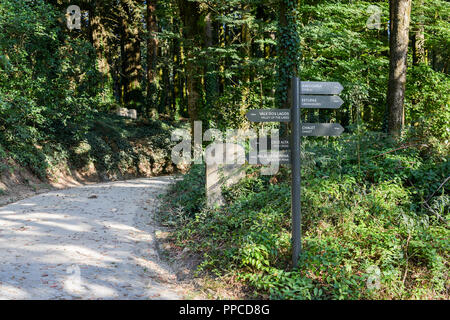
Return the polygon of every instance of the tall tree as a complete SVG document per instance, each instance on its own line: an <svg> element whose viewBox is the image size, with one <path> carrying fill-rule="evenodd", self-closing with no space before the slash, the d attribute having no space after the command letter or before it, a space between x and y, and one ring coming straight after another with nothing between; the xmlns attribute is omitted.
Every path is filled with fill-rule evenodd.
<svg viewBox="0 0 450 320"><path fill-rule="evenodd" d="M399 136L404 126L404 102L406 81L407 65L407 59L409 36L409 31L411 8L411 0L389 0L390 10L390 67L387 100L389 113L388 118L388 131L391 136Z"/></svg>
<svg viewBox="0 0 450 320"><path fill-rule="evenodd" d="M147 33L148 31L147 40L147 106L146 110L147 114L148 114L152 105L155 105L156 102L152 99L156 89L156 76L157 78L156 64L158 48L158 40L157 35L158 27L156 17L156 12L157 0L147 0Z"/></svg>
<svg viewBox="0 0 450 320"><path fill-rule="evenodd" d="M107 56L108 48L108 28L105 22L104 18L107 13L107 6L104 0L96 0L92 1L89 12L90 16L90 28L93 47L95 48L97 59L97 66L98 70L102 75L102 83L103 95L105 92L105 86L109 86L111 83L111 78L110 67ZM102 97L105 99L105 96Z"/></svg>
<svg viewBox="0 0 450 320"><path fill-rule="evenodd" d="M279 0L279 12L277 38L278 64L278 74L279 84L277 90L277 101L280 108L290 108L291 86L291 78L297 75L299 64L299 55L300 45L299 36L297 32L297 19L296 14L298 7L297 1L287 0ZM287 128L282 126L280 135L287 136Z"/></svg>
<svg viewBox="0 0 450 320"><path fill-rule="evenodd" d="M183 32L185 43L185 48L189 48L186 55L186 76L188 100L188 112L191 123L191 128L193 131L194 125L194 121L198 120L199 115L198 112L198 107L200 100L200 93L201 83L199 75L202 74L201 69L195 60L193 46L201 46L200 38L202 38L203 32L201 25L201 16L199 3L197 2L186 0L178 0L178 5L181 19L183 23Z"/></svg>
<svg viewBox="0 0 450 320"><path fill-rule="evenodd" d="M121 20L122 63L123 97L123 102L127 107L138 109L139 112L142 112L141 108L142 104L142 94L140 80L140 76L142 71L141 60L141 45L140 38L141 14L139 4L137 1L129 0L120 0Z"/></svg>
<svg viewBox="0 0 450 320"><path fill-rule="evenodd" d="M218 78L214 72L216 69L216 61L212 60L213 55L209 54L207 60L206 58L204 87L205 95L205 109L210 110L213 108L214 101L217 99L219 87L218 82ZM204 37L204 45L207 53L212 49L215 43L215 39L214 35L215 29L215 25L213 22L213 14L210 9L205 15L204 22L205 20Z"/></svg>
<svg viewBox="0 0 450 320"><path fill-rule="evenodd" d="M249 22L251 18L250 5L247 3L245 3L242 9L243 13L243 20L244 22L241 28L241 41L242 45L243 65L243 78L242 76L243 86L242 98L241 109L241 115L245 114L248 108L248 99L250 92L250 79L251 71L248 65L252 55L251 46L252 42Z"/></svg>

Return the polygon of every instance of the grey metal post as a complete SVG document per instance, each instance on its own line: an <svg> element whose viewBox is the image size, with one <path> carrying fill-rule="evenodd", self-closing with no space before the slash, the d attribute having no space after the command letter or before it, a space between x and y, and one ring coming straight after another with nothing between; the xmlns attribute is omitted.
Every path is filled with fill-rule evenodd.
<svg viewBox="0 0 450 320"><path fill-rule="evenodd" d="M301 91L300 79L295 76L292 80L292 94L291 119L292 123L291 142L292 181L291 190L292 231L292 258L293 268L296 268L298 264L298 259L301 252L301 161L300 157L301 139L301 107L300 105L301 101L300 97Z"/></svg>

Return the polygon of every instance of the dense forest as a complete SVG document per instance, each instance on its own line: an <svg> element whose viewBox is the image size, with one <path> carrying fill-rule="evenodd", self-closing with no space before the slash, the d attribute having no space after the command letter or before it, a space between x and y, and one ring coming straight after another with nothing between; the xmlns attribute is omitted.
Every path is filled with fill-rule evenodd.
<svg viewBox="0 0 450 320"><path fill-rule="evenodd" d="M110 177L136 168L133 176L147 174L140 163L149 157L151 175L176 172L167 162L170 157L170 133L175 128L192 126L194 121L203 121L203 129L260 128L264 125L247 122L245 115L249 109L290 108L290 80L294 75L309 81L336 81L342 83L344 104L339 110L309 110L302 113L303 121L339 123L347 130L340 138L307 138L299 152L303 160L302 174L304 251L298 269L290 270L290 167L285 167L275 176L260 176L258 166L248 166L246 179L224 191L228 206L212 209L205 206L204 165L194 165L172 191L161 214L161 223L173 228L172 245L175 251L187 248L201 257L199 271L245 285L245 295L262 298L304 299L396 299L407 298L448 299L450 176L449 152L450 146L450 4L443 0L393 0L387 1L331 0L84 0L0 0L0 169L3 175L10 171L12 163L27 169L42 180L51 179L52 172L63 163L72 168L83 168L91 164ZM381 282L375 290L366 287L366 281L374 265ZM135 109L138 115L135 121L115 115L120 108ZM80 7L80 15L67 8L72 5Z"/></svg>

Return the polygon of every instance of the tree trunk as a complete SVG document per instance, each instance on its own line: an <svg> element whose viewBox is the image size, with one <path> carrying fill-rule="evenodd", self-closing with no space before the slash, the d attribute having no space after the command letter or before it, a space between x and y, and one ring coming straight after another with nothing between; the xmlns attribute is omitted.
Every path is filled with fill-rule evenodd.
<svg viewBox="0 0 450 320"><path fill-rule="evenodd" d="M91 8L90 13L90 27L93 47L95 48L97 60L97 67L98 71L102 74L102 80L101 84L103 90L102 97L105 102L105 96L103 95L105 91L105 87L111 85L111 80L112 80L110 72L111 69L107 58L108 38L107 31L102 16L104 11L103 2L101 1L96 1Z"/></svg>
<svg viewBox="0 0 450 320"><path fill-rule="evenodd" d="M93 45L96 51L98 67L98 69L103 75L107 75L109 73L110 69L106 56L107 44L107 34L105 26L101 18L102 14L101 10L101 4L96 4L96 6L93 6L92 15L90 21L91 28L92 32L92 37Z"/></svg>
<svg viewBox="0 0 450 320"><path fill-rule="evenodd" d="M198 106L200 98L199 88L201 87L199 75L201 74L201 69L198 65L198 63L194 61L193 50L187 50L186 63L186 78L187 84L188 106L188 113L190 118L192 134L194 129L194 121L198 120ZM188 0L178 0L178 6L180 11L180 15L183 22L183 28L185 44L185 47L190 46L192 47L200 45L197 36L202 33L199 26L200 14L199 2L192 2Z"/></svg>
<svg viewBox="0 0 450 320"><path fill-rule="evenodd" d="M241 111L240 109L241 116L244 116L247 111L249 103L248 102L250 91L250 76L251 72L248 65L251 57L251 37L250 28L248 23L244 23L242 26L241 35L241 41L243 45L242 49L243 59L243 69L244 67L242 82L243 80L243 87L241 103ZM250 10L249 5L245 5L243 9L244 13L243 19L248 19L250 16Z"/></svg>
<svg viewBox="0 0 450 320"><path fill-rule="evenodd" d="M226 45L226 41L225 30L224 24L220 23L218 29L218 37L219 47L223 49L224 49ZM225 79L223 76L219 76L219 91L220 93L224 93L225 89ZM225 70L225 58L221 58L219 64L219 70L220 74L224 76Z"/></svg>
<svg viewBox="0 0 450 320"><path fill-rule="evenodd" d="M172 118L179 116L180 97L179 82L179 77L180 79L179 72L180 65L179 56L179 52L180 50L179 39L172 39L172 57L173 61L172 70L173 78L172 89L173 99L172 112L171 114ZM176 34L178 30L175 24L174 34L175 32Z"/></svg>
<svg viewBox="0 0 450 320"><path fill-rule="evenodd" d="M388 130L389 134L396 137L400 135L404 125L404 101L406 80L407 64L407 57L409 37L409 31L411 7L411 0L390 0L390 27L391 31L390 44L390 67L387 100L389 113L388 122Z"/></svg>
<svg viewBox="0 0 450 320"><path fill-rule="evenodd" d="M299 35L297 34L296 25L295 9L297 9L298 4L294 1L284 0L280 0L279 5L279 19L277 35L278 67L278 75L277 102L280 108L287 109L291 107L291 81L292 77L297 76L298 66L298 62L296 58L299 49L298 47L299 43L295 43L295 40L299 39ZM288 137L288 124L284 123L280 127L280 136L284 137Z"/></svg>
<svg viewBox="0 0 450 320"><path fill-rule="evenodd" d="M155 109L156 102L153 96L156 90L156 81L157 73L156 68L158 44L158 40L157 36L158 28L156 18L156 12L157 0L147 0L147 29L148 33L147 44L147 95L146 112L148 116L151 109Z"/></svg>
<svg viewBox="0 0 450 320"><path fill-rule="evenodd" d="M127 61L125 51L125 46L126 38L125 33L126 25L126 21L125 17L121 16L120 19L120 73L119 71L120 79L120 89L119 96L120 104L125 107L125 93L126 89L128 86L128 78L126 75L125 71L127 68Z"/></svg>
<svg viewBox="0 0 450 320"><path fill-rule="evenodd" d="M206 108L209 112L214 106L214 102L217 97L218 90L218 86L217 77L211 73L214 69L214 61L208 60L205 69L205 96ZM209 48L213 47L214 43L214 28L212 20L212 15L210 11L205 17L205 47Z"/></svg>
<svg viewBox="0 0 450 320"><path fill-rule="evenodd" d="M122 26L123 49L122 64L123 77L125 78L124 87L123 102L127 107L136 109L140 112L142 112L142 95L140 81L140 76L142 71L139 32L140 16L140 12L138 7L134 1L128 0L121 0Z"/></svg>

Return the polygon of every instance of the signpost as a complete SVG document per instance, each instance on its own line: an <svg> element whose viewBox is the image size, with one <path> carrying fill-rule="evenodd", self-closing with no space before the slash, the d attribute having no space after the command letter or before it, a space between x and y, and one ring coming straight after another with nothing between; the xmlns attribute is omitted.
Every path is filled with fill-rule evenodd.
<svg viewBox="0 0 450 320"><path fill-rule="evenodd" d="M317 124L309 123L301 123L301 109L321 108L326 109L338 109L343 103L342 99L336 95L340 94L344 88L339 82L319 82L305 81L301 82L298 78L292 78L292 104L291 109L270 109L250 110L246 115L248 120L254 122L291 122L292 126L290 142L286 140L280 140L278 145L280 152L273 155L267 152L255 156L251 155L252 163L269 163L271 160L278 159L281 164L291 163L292 167L291 207L292 213L292 260L293 268L297 267L301 249L301 161L300 156L301 136L339 136L344 132L344 128L340 124L322 123ZM272 142L268 140L266 145L266 149L270 148ZM261 150L261 144L257 142L251 145L257 145ZM290 151L290 160L288 156Z"/></svg>
<svg viewBox="0 0 450 320"><path fill-rule="evenodd" d="M337 109L345 102L338 96L321 96L313 95L309 96L305 95L301 95L301 108L306 108L310 109L314 108L329 109Z"/></svg>
<svg viewBox="0 0 450 320"><path fill-rule="evenodd" d="M259 164L266 165L275 161L279 161L277 163L287 165L291 164L291 151L289 150L280 150L276 153L270 152L260 152L255 155L251 153L248 157L248 162L254 164Z"/></svg>
<svg viewBox="0 0 450 320"><path fill-rule="evenodd" d="M246 116L249 121L254 122L290 122L290 110L288 109L260 109L258 110L251 110L247 112Z"/></svg>
<svg viewBox="0 0 450 320"><path fill-rule="evenodd" d="M296 268L298 264L298 259L301 252L301 161L300 157L301 143L301 107L300 103L301 87L299 78L294 77L291 82L292 88L292 116L293 120L292 123L291 140L292 147L291 151L292 165L291 199L292 229L292 269Z"/></svg>
<svg viewBox="0 0 450 320"><path fill-rule="evenodd" d="M340 124L330 123L302 123L300 129L300 135L303 136L340 136L344 132L344 128ZM267 145L271 145L271 139L267 137ZM287 143L281 141L288 141L286 140L280 140L280 146ZM259 145L261 142L255 142Z"/></svg>
<svg viewBox="0 0 450 320"><path fill-rule="evenodd" d="M258 150L271 150L272 148L272 144L277 147L278 147L278 150L290 150L290 141L285 139L272 140L271 137L261 137L259 138L260 139L256 138L250 140L250 146L256 146ZM266 145L262 146L261 142L263 139L266 140Z"/></svg>
<svg viewBox="0 0 450 320"><path fill-rule="evenodd" d="M336 82L324 82L306 81L302 81L300 85L301 89L300 90L302 94L315 95L313 94L326 95L339 95L342 91L344 89L342 85L340 83Z"/></svg>
<svg viewBox="0 0 450 320"><path fill-rule="evenodd" d="M249 121L256 122L290 122L291 110L287 109L255 109L247 112L246 116ZM314 108L329 109L337 109L344 103L342 99L338 96L318 96L314 95L312 96L302 95L300 101L302 109L310 109Z"/></svg>
<svg viewBox="0 0 450 320"><path fill-rule="evenodd" d="M300 135L303 136L339 136L344 132L344 128L339 124L329 123L316 124L312 123L305 123L301 124L301 130Z"/></svg>

